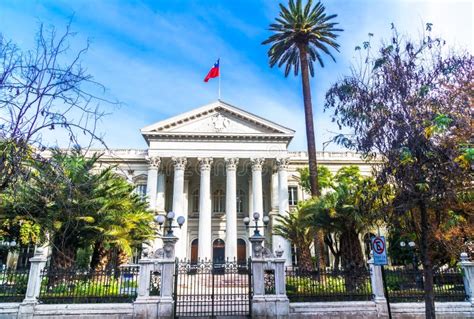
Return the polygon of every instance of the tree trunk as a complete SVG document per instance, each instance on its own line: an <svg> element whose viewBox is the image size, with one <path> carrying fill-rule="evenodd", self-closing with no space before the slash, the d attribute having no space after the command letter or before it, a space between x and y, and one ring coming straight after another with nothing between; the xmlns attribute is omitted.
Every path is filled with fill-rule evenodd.
<svg viewBox="0 0 474 319"><path fill-rule="evenodd" d="M69 269L73 268L75 264L76 254L76 247L73 245L63 244L61 238L53 241L54 245L53 246L51 260L51 268L56 269Z"/></svg>
<svg viewBox="0 0 474 319"><path fill-rule="evenodd" d="M317 171L317 167L316 150L312 107L310 83L309 82L309 72L307 52L307 48L305 44L301 44L299 47L299 53L300 57L304 103L305 120L309 163L309 169L311 194L314 198L320 195Z"/></svg>
<svg viewBox="0 0 474 319"><path fill-rule="evenodd" d="M320 269L325 268L327 264L326 262L324 250L324 234L323 230L319 229L315 232L314 242L315 254L316 258L317 268Z"/></svg>
<svg viewBox="0 0 474 319"><path fill-rule="evenodd" d="M96 241L94 245L94 248L90 264L90 269L96 271L104 270L106 267L108 263L109 258L109 254L107 250L105 249L104 244L102 241Z"/></svg>
<svg viewBox="0 0 474 319"><path fill-rule="evenodd" d="M430 319L435 319L435 305L434 301L433 280L433 272L431 256L429 248L430 228L427 214L428 214L426 206L424 202L420 199L419 203L421 227L421 254L424 272L425 282L424 281L425 299L425 318Z"/></svg>
<svg viewBox="0 0 474 319"><path fill-rule="evenodd" d="M362 250L357 233L354 228L349 228L341 234L340 238L342 269L344 274L346 291L351 292L356 291L359 286L363 284L365 278L363 275L366 269Z"/></svg>
<svg viewBox="0 0 474 319"><path fill-rule="evenodd" d="M298 265L300 269L301 270L305 272L308 271L313 271L313 265L310 251L310 247L304 247L300 246L297 248L298 254Z"/></svg>

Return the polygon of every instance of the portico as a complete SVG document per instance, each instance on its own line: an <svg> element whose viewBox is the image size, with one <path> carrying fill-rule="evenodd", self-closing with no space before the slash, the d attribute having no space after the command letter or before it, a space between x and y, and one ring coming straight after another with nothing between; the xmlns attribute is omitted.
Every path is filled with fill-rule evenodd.
<svg viewBox="0 0 474 319"><path fill-rule="evenodd" d="M270 229L275 223L275 216L288 213L288 185L286 171L288 167L288 159L287 147L294 134L292 130L237 108L221 101L219 101L144 128L140 131L149 145L148 153L147 196L150 207L160 215L172 209L177 216L184 216L187 221L184 227L175 233L179 238L176 249L177 258L204 258L216 260L226 258L244 261L250 252L249 235L243 224L243 217L252 215L255 210L271 219ZM274 236L267 236L267 247L275 250L281 247L287 254L286 258L291 264L290 245L285 239Z"/></svg>

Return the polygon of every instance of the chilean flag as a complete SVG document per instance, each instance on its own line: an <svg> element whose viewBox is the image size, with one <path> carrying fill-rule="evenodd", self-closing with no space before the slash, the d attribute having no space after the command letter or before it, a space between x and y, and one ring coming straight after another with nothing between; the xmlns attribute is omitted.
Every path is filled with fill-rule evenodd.
<svg viewBox="0 0 474 319"><path fill-rule="evenodd" d="M214 78L219 76L219 58L217 61L210 70L204 80L204 82L208 82L210 80L208 79Z"/></svg>

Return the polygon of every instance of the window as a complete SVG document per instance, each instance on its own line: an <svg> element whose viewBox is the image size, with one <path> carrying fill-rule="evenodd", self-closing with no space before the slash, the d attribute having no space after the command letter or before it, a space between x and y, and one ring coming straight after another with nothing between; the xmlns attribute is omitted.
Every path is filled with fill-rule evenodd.
<svg viewBox="0 0 474 319"><path fill-rule="evenodd" d="M239 189L240 190L237 190L236 200L237 202L236 207L237 205L237 213L243 213L244 211L244 207L245 193L243 190Z"/></svg>
<svg viewBox="0 0 474 319"><path fill-rule="evenodd" d="M143 199L145 199L147 194L147 185L145 184L137 184L135 188L135 192Z"/></svg>
<svg viewBox="0 0 474 319"><path fill-rule="evenodd" d="M288 201L289 205L293 205L291 206L297 205L298 201L297 188L296 186L290 186L288 189Z"/></svg>
<svg viewBox="0 0 474 319"><path fill-rule="evenodd" d="M198 212L199 210L199 198L200 196L199 189L197 189L193 191L192 196L192 212Z"/></svg>
<svg viewBox="0 0 474 319"><path fill-rule="evenodd" d="M225 210L225 194L223 190L219 189L213 193L213 212L224 212Z"/></svg>

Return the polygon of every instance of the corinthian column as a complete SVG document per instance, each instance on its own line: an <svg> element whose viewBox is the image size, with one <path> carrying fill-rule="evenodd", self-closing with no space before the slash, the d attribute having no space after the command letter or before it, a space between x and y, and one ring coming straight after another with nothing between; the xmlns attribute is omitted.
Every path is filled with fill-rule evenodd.
<svg viewBox="0 0 474 319"><path fill-rule="evenodd" d="M237 220L236 179L236 170L238 162L238 158L225 158L226 168L226 232L225 255L231 261L237 258Z"/></svg>
<svg viewBox="0 0 474 319"><path fill-rule="evenodd" d="M253 221L253 213L257 211L260 215L260 224L262 224L261 221L264 215L263 208L263 200L262 177L262 166L264 162L265 158L252 158L250 159L252 166L252 188L253 200L252 198L253 206L253 212L249 212L251 220ZM263 237L264 233L264 229L260 229L260 233ZM254 235L251 232L250 236Z"/></svg>
<svg viewBox="0 0 474 319"><path fill-rule="evenodd" d="M175 234L179 239L176 246L176 256L179 258L186 258L187 238L187 228L188 220L187 211L183 205L184 201L184 173L186 164L187 162L185 157L181 157L179 158L172 158L174 165L174 174L173 195L172 208L174 213L176 217L181 216L186 218L185 222L181 229L175 229Z"/></svg>
<svg viewBox="0 0 474 319"><path fill-rule="evenodd" d="M200 166L200 187L199 210L198 249L198 256L201 258L210 260L212 257L212 219L211 210L210 187L210 173L212 161L212 158L199 158Z"/></svg>
<svg viewBox="0 0 474 319"><path fill-rule="evenodd" d="M278 169L278 195L279 200L278 211L280 216L287 216L289 208L288 197L288 175L287 171L288 167L288 158L277 158L276 162ZM291 266L292 262L291 251L291 243L286 239L278 235L274 235L273 240L273 251L277 250L281 247L283 249L284 253L283 257L286 258L285 265Z"/></svg>
<svg viewBox="0 0 474 319"><path fill-rule="evenodd" d="M148 157L147 160L149 164L147 178L147 198L150 209L154 211L156 208L157 184L158 184L158 172L160 165L161 161L160 157Z"/></svg>

